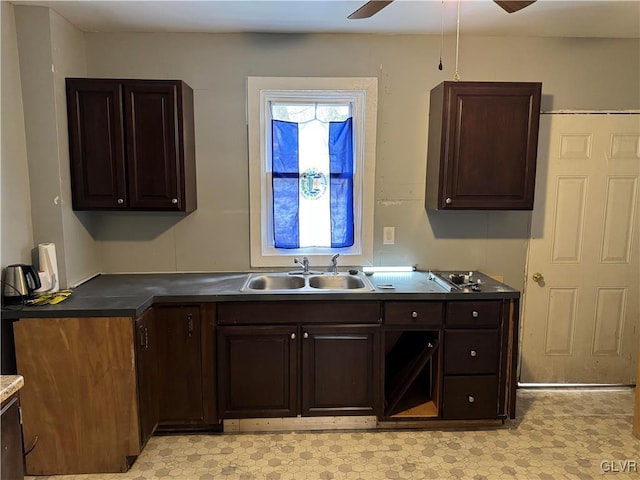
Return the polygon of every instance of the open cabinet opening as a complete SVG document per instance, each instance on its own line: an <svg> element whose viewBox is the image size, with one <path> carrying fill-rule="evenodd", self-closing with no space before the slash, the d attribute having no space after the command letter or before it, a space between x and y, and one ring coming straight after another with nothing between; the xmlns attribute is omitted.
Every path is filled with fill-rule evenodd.
<svg viewBox="0 0 640 480"><path fill-rule="evenodd" d="M385 339L385 418L430 418L439 416L438 364L439 360L438 349L440 341L440 335L438 331L386 331Z"/></svg>

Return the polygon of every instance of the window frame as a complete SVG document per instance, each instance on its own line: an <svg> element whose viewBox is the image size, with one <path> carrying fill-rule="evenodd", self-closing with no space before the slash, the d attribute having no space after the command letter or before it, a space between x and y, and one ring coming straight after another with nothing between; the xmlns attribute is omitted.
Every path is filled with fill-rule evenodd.
<svg viewBox="0 0 640 480"><path fill-rule="evenodd" d="M247 120L249 149L250 231L250 255L251 267L282 267L291 266L295 257L307 256L313 266L329 265L331 256L340 252L343 265L356 266L371 265L373 258L373 239L376 129L377 117L377 77L342 77L338 78L310 77L247 77ZM331 102L350 101L353 106L352 115L354 122L354 246L343 248L316 248L278 249L273 246L272 202L270 163L271 141L270 131L271 111L270 102L313 102L317 100Z"/></svg>

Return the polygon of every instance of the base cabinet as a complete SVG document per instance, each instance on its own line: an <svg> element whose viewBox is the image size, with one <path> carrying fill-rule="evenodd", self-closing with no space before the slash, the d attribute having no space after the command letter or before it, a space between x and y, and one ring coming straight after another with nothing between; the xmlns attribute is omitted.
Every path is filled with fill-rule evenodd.
<svg viewBox="0 0 640 480"><path fill-rule="evenodd" d="M218 348L219 408L220 418L285 417L297 415L298 363L297 326L218 326Z"/></svg>
<svg viewBox="0 0 640 480"><path fill-rule="evenodd" d="M159 379L158 393L159 411L159 422L161 426L202 424L204 415L203 401L202 334L200 307L194 304L193 306L160 306L155 308L157 322L158 348L157 367L162 374Z"/></svg>
<svg viewBox="0 0 640 480"><path fill-rule="evenodd" d="M17 370L26 380L20 392L25 445L32 445L36 439L35 447L26 458L26 474L33 475L122 472L127 471L132 461L142 449L141 421L135 355L134 320L129 317L103 317L99 318L34 318L22 319L14 324Z"/></svg>
<svg viewBox="0 0 640 480"><path fill-rule="evenodd" d="M0 478L10 480L22 480L24 476L22 431L20 417L19 394L15 393L5 400L2 404L0 412L0 426L1 430L0 447L2 451L0 465L1 469Z"/></svg>
<svg viewBox="0 0 640 480"><path fill-rule="evenodd" d="M143 447L157 428L159 414L159 376L157 363L158 355L158 340L155 313L153 309L149 309L135 320L135 350L139 408L140 430L140 442Z"/></svg>
<svg viewBox="0 0 640 480"><path fill-rule="evenodd" d="M272 303L268 305L221 304L218 313L218 386L219 414L222 419L305 416L356 415L378 415L381 407L380 384L380 344L379 305L375 302L364 302L359 309L357 302L326 302L327 307L332 313L331 320L345 323L317 324L287 323L291 320L319 316L327 321L330 317L320 315L316 303ZM371 324L358 324L346 323L354 318L368 320ZM273 324L264 325L269 319ZM279 319L286 324L277 324Z"/></svg>
<svg viewBox="0 0 640 480"><path fill-rule="evenodd" d="M380 401L380 360L379 349L380 327L364 325L342 325L320 326L302 326L302 373L301 377L302 387L302 416L320 415L334 416L343 415L379 415Z"/></svg>

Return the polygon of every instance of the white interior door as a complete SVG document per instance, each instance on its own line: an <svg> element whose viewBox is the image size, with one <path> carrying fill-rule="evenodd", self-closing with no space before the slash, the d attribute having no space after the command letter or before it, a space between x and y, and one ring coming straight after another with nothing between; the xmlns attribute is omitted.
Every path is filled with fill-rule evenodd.
<svg viewBox="0 0 640 480"><path fill-rule="evenodd" d="M523 304L523 312L520 381L524 383L571 383L626 384L635 383L635 362L638 347L640 282L639 235L640 114L597 114L543 114L541 118L536 191Z"/></svg>

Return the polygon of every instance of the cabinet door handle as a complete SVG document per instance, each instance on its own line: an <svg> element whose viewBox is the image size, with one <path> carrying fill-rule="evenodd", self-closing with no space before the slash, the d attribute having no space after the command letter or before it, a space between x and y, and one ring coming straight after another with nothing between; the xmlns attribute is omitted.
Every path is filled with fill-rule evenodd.
<svg viewBox="0 0 640 480"><path fill-rule="evenodd" d="M479 312L477 311L472 311L472 317L474 318L478 318L479 316Z"/></svg>
<svg viewBox="0 0 640 480"><path fill-rule="evenodd" d="M193 315L188 313L187 318L187 331L188 337L192 337L194 333L194 326Z"/></svg>
<svg viewBox="0 0 640 480"><path fill-rule="evenodd" d="M309 336L308 332L304 332L303 337L304 338L306 339L310 337Z"/></svg>
<svg viewBox="0 0 640 480"><path fill-rule="evenodd" d="M294 339L295 341L296 335L295 333L291 333L290 336L290 337L293 341Z"/></svg>
<svg viewBox="0 0 640 480"><path fill-rule="evenodd" d="M122 198L118 198L117 201L118 204L120 205L124 203L124 199Z"/></svg>
<svg viewBox="0 0 640 480"><path fill-rule="evenodd" d="M470 350L470 355L471 357L475 357L477 356L477 352L474 350Z"/></svg>
<svg viewBox="0 0 640 480"><path fill-rule="evenodd" d="M171 201L172 204L176 204L178 203L178 199L177 198L173 198Z"/></svg>
<svg viewBox="0 0 640 480"><path fill-rule="evenodd" d="M143 349L147 349L149 345L148 342L148 329L145 325L140 325L139 328L139 339L140 347Z"/></svg>
<svg viewBox="0 0 640 480"><path fill-rule="evenodd" d="M475 398L473 396L469 395L468 397L468 401L469 403L473 403L475 402Z"/></svg>
<svg viewBox="0 0 640 480"><path fill-rule="evenodd" d="M452 203L452 200L449 196L448 198L446 198L445 202L448 206L449 205Z"/></svg>
<svg viewBox="0 0 640 480"><path fill-rule="evenodd" d="M414 311L413 310L411 314L412 318L417 318L418 316L418 312Z"/></svg>

